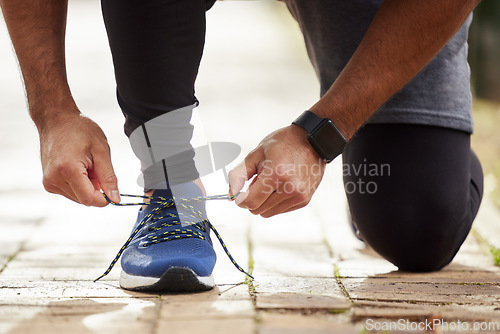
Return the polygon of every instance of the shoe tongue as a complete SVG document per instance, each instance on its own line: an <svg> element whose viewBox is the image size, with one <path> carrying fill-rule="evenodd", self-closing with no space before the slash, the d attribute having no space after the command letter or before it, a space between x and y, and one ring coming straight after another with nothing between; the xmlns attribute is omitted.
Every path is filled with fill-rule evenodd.
<svg viewBox="0 0 500 334"><path fill-rule="evenodd" d="M153 192L153 196L170 197L174 196L177 198L189 198L187 199L199 197L203 195L199 187L192 182L190 182L179 184L170 185L166 182L162 182L156 186Z"/></svg>
<svg viewBox="0 0 500 334"><path fill-rule="evenodd" d="M172 197L172 193L169 184L165 182L162 182L157 185L153 191L152 197L153 196Z"/></svg>
<svg viewBox="0 0 500 334"><path fill-rule="evenodd" d="M170 188L156 188L153 192L152 197L162 197L169 198L174 197Z"/></svg>
<svg viewBox="0 0 500 334"><path fill-rule="evenodd" d="M161 184L160 184L153 190L152 197L162 197L168 200L172 198L173 197L172 192L170 188L168 188L168 184L164 183L163 183ZM155 203L147 205L143 210L142 208L143 215L147 215L148 214L152 211L159 206L163 205L161 204L160 204ZM173 208L175 208L174 205Z"/></svg>
<svg viewBox="0 0 500 334"><path fill-rule="evenodd" d="M164 182L157 185L153 192L152 197L163 197L167 199L171 199L174 195L178 199L190 199L199 197L203 195L199 187L192 182L191 182L169 186L170 185ZM204 203L200 202L190 203L199 211L205 214L205 207ZM150 212L160 204L153 204L147 206L144 210L146 214ZM171 208L176 210L175 205Z"/></svg>

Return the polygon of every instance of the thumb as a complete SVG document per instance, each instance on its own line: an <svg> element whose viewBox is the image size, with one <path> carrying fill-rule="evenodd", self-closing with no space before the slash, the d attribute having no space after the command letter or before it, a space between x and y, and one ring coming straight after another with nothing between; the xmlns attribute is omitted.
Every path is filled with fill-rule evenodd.
<svg viewBox="0 0 500 334"><path fill-rule="evenodd" d="M112 201L116 203L120 202L120 194L118 189L117 178L114 171L111 161L109 150L104 153L98 153L93 155L94 159L94 172L97 179L102 190L108 197Z"/></svg>
<svg viewBox="0 0 500 334"><path fill-rule="evenodd" d="M257 149L248 154L244 160L229 172L228 176L229 184L229 194L233 196L239 193L243 189L245 182L249 180L253 175L257 174L258 167L263 157L263 155L259 149Z"/></svg>

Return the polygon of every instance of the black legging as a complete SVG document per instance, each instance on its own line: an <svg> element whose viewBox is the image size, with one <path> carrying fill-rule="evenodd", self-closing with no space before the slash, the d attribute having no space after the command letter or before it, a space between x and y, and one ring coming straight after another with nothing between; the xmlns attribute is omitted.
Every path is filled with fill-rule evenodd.
<svg viewBox="0 0 500 334"><path fill-rule="evenodd" d="M479 207L482 194L482 174L480 164L470 149L469 134L444 128L415 125L366 125L348 145L344 154L344 162L352 171L345 176L348 199L353 218L365 241L384 257L402 269L421 271L436 270L450 262L466 237ZM203 50L205 34L205 11L213 4L213 0L102 0L102 8L114 62L119 103L126 117L125 130L128 135L143 123L167 112L190 105L195 101L194 84ZM370 167L380 168L378 174Z"/></svg>
<svg viewBox="0 0 500 334"><path fill-rule="evenodd" d="M208 0L102 0L101 5L114 63L118 100L121 108L126 117L125 131L128 136L140 125L160 115L195 103L194 86L204 46L205 34L205 11L215 2Z"/></svg>
<svg viewBox="0 0 500 334"><path fill-rule="evenodd" d="M354 138L349 142L343 155L344 184L352 217L361 236L374 250L401 269L411 271L430 271L440 269L452 260L467 236L479 208L483 192L483 176L480 163L470 147L470 134L460 131L432 126L405 124L369 124L362 128Z"/></svg>

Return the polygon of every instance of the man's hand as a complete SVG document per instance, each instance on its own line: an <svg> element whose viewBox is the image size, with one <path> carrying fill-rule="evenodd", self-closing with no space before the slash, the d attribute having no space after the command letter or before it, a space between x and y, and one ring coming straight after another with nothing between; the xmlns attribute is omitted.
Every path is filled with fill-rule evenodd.
<svg viewBox="0 0 500 334"><path fill-rule="evenodd" d="M48 192L60 194L76 202L89 206L107 206L107 202L100 191L101 188L113 202L119 202L120 200L116 177L111 163L110 152L106 137L98 125L88 118L84 117L80 113L66 112L52 118L43 129L39 129L40 134L41 158L43 173L43 185Z"/></svg>
<svg viewBox="0 0 500 334"><path fill-rule="evenodd" d="M236 204L241 207L249 209L252 213L267 218L278 214L295 210L307 205L320 182L323 176L326 163L322 160L308 142L306 131L297 125L291 125L274 132L267 136L245 159L242 163L229 172L230 194L236 194L242 190L245 182L256 175L247 191L239 194L236 198Z"/></svg>
<svg viewBox="0 0 500 334"><path fill-rule="evenodd" d="M37 127L40 137L44 187L48 192L56 193L88 206L106 206L107 202L100 192L101 188L115 203L120 201L116 178L111 164L109 147L105 136L99 126L89 119L81 115L71 95L66 76L64 44L67 8L67 0L34 0L18 1L0 0L0 5L22 70L30 114Z"/></svg>

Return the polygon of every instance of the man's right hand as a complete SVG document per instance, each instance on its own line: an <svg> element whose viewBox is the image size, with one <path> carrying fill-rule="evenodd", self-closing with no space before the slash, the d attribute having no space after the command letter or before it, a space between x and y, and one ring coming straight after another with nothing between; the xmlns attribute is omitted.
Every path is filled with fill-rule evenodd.
<svg viewBox="0 0 500 334"><path fill-rule="evenodd" d="M53 113L53 117L44 125L43 129L39 128L44 188L49 192L62 195L74 201L85 205L102 207L108 204L100 189L113 201L118 203L120 200L116 177L111 162L110 151L106 137L100 127L90 119L77 112L62 113Z"/></svg>
<svg viewBox="0 0 500 334"><path fill-rule="evenodd" d="M116 176L111 163L109 147L105 135L96 123L81 115L73 100L68 84L66 74L64 44L68 0L32 0L20 1L0 0L0 5L22 70L30 114L40 134L41 156L43 171L43 184L46 190L52 193L60 194L70 199L88 206L104 206L108 204L100 189L113 201L120 202Z"/></svg>

